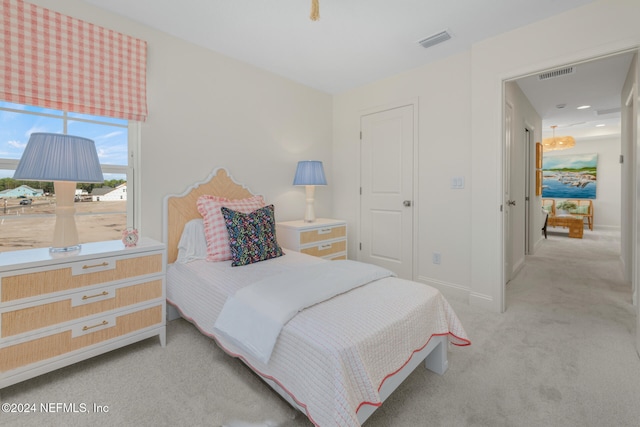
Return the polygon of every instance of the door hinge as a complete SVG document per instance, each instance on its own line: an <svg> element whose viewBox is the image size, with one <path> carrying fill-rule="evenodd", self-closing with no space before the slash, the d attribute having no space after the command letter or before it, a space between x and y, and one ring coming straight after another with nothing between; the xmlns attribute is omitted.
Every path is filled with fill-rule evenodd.
<svg viewBox="0 0 640 427"><path fill-rule="evenodd" d="M500 212L503 212L503 206L501 203L500 208Z"/></svg>
<svg viewBox="0 0 640 427"><path fill-rule="evenodd" d="M362 187L360 187L359 192L360 195L362 195Z"/></svg>
<svg viewBox="0 0 640 427"><path fill-rule="evenodd" d="M360 131L360 140L362 140L362 131Z"/></svg>
<svg viewBox="0 0 640 427"><path fill-rule="evenodd" d="M362 244L360 241L359 246L359 250L362 250Z"/></svg>

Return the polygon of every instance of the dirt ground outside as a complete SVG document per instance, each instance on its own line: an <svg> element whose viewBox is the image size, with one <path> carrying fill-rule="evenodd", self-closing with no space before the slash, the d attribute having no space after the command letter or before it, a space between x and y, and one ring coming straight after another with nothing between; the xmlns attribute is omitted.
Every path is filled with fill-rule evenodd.
<svg viewBox="0 0 640 427"><path fill-rule="evenodd" d="M55 198L34 198L31 205L20 205L20 201L26 199L0 199L0 252L4 252L32 248L47 247L51 245L55 223ZM76 222L80 243L121 239L122 230L126 228L126 201L102 201L98 202L76 202L74 205L76 209Z"/></svg>

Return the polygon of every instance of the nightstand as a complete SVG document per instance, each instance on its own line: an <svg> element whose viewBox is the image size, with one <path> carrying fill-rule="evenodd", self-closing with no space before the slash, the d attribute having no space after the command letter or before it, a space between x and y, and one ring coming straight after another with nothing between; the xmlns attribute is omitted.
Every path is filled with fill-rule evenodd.
<svg viewBox="0 0 640 427"><path fill-rule="evenodd" d="M4 387L155 335L159 336L161 346L165 345L166 330L165 297L165 276L166 252L164 244L148 239L141 239L136 247L126 248L120 240L82 244L79 252L74 254L51 254L47 248L0 253L0 388Z"/></svg>
<svg viewBox="0 0 640 427"><path fill-rule="evenodd" d="M295 221L279 222L276 225L276 234L279 244L285 248L296 251L332 260L347 259L347 225L345 221L331 219L319 218L315 221L310 223L299 220Z"/></svg>

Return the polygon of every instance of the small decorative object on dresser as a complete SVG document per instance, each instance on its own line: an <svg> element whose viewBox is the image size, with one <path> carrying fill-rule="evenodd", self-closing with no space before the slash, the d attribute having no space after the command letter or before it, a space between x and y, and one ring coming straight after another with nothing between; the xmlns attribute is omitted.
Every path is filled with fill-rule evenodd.
<svg viewBox="0 0 640 427"><path fill-rule="evenodd" d="M165 299L165 274L166 254L165 245L147 238L140 240L135 248L125 249L120 240L82 244L81 249L75 254L55 254L44 248L1 253L0 260L0 388L4 387L150 337L159 335L161 346L165 345L166 324Z"/></svg>
<svg viewBox="0 0 640 427"><path fill-rule="evenodd" d="M138 230L134 228L128 228L123 230L122 235L122 240L123 244L127 247L132 247L136 246L137 243L139 238Z"/></svg>
<svg viewBox="0 0 640 427"><path fill-rule="evenodd" d="M347 259L347 245L346 222L341 220L318 218L315 222L311 223L301 220L276 223L276 234L278 242L282 247L311 255L333 260L342 259Z"/></svg>

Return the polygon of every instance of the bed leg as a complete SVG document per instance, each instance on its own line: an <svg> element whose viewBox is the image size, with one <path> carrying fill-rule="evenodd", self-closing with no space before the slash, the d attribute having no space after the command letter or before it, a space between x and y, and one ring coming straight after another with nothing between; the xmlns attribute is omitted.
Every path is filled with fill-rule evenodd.
<svg viewBox="0 0 640 427"><path fill-rule="evenodd" d="M432 350L425 360L425 367L430 370L440 375L442 375L446 372L448 368L447 351L447 343L446 339L440 341L436 347Z"/></svg>
<svg viewBox="0 0 640 427"><path fill-rule="evenodd" d="M166 315L167 321L171 321L180 318L181 316L177 309L172 305L167 303L166 308Z"/></svg>

